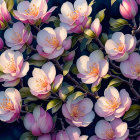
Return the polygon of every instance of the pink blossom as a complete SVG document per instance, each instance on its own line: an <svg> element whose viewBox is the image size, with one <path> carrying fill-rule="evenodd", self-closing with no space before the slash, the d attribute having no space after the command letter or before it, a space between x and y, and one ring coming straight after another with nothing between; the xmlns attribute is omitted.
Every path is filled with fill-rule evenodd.
<svg viewBox="0 0 140 140"><path fill-rule="evenodd" d="M0 120L8 123L11 123L18 119L20 117L21 105L21 97L19 91L14 88L9 88L4 91L6 92L2 91L0 93Z"/></svg>
<svg viewBox="0 0 140 140"><path fill-rule="evenodd" d="M45 135L39 136L37 140L52 140L51 137L51 135L49 134L43 134Z"/></svg>
<svg viewBox="0 0 140 140"><path fill-rule="evenodd" d="M124 115L126 111L128 111L131 105L131 101L132 102L130 97L129 96L128 92L124 89L121 90L119 94L118 90L115 87L111 86L112 87L108 87L105 91L104 94L105 96L99 98L95 104L95 111L100 117L104 117L106 120L111 121L115 119L115 118L119 118L123 116Z"/></svg>
<svg viewBox="0 0 140 140"><path fill-rule="evenodd" d="M78 59L76 64L78 69L79 73L77 76L79 77L77 78L81 78L82 82L86 84L92 84L92 86L94 86L98 85L101 81L102 77L103 77L107 74L109 66L109 65L108 61L104 59L104 56L102 52L103 51L97 50L93 52L92 52L89 57L84 55L85 56L82 56Z"/></svg>
<svg viewBox="0 0 140 140"><path fill-rule="evenodd" d="M28 80L28 84L30 88L31 93L35 96L36 96L41 99L44 99L49 97L51 89L51 85L53 82L54 88L55 89L59 87L57 86L60 86L63 80L63 79L62 75L61 75L56 76L56 69L55 68L54 64L51 62L47 62L49 63L44 64L41 69L37 68L34 68L33 73L32 71L33 76L34 77L32 77ZM55 79L55 75L56 77Z"/></svg>
<svg viewBox="0 0 140 140"><path fill-rule="evenodd" d="M40 55L46 58L51 59L57 58L59 56L63 54L64 50L63 42L66 38L67 36L67 32L65 28L63 27L58 27L54 29L50 28L51 27L47 27L37 33L37 44L38 42L37 50Z"/></svg>
<svg viewBox="0 0 140 140"><path fill-rule="evenodd" d="M24 62L23 54L18 51L15 52L11 50L7 50L1 54L0 59L0 71L4 73L1 75L0 76L0 81L5 83L2 85L5 87L11 87L15 86L20 82L20 78L24 77L27 73L29 70L29 64L28 62Z"/></svg>
<svg viewBox="0 0 140 140"><path fill-rule="evenodd" d="M136 46L136 38L133 36L129 34L124 35L122 32L117 32L112 35L112 39L110 39L106 42L105 47L106 53L108 54L109 58L118 62L123 61L127 59L128 59L128 54L133 52Z"/></svg>
<svg viewBox="0 0 140 140"><path fill-rule="evenodd" d="M47 12L48 8L46 0L32 0L31 3L28 1L23 1L18 4L17 9L18 10L14 10L15 18L18 20L22 21L24 23L34 24L39 20L41 19L42 22L47 22L47 21L51 15L52 13L56 8L55 6L53 7Z"/></svg>
<svg viewBox="0 0 140 140"><path fill-rule="evenodd" d="M9 22L11 19L10 13L8 11L6 4L4 0L0 0L0 22L5 22L3 21ZM0 23L0 27L1 29L1 25Z"/></svg>
<svg viewBox="0 0 140 140"><path fill-rule="evenodd" d="M92 136L89 140L124 140L128 137L129 133L129 131L127 127L127 123L121 121L123 120L120 119L116 119L111 122L110 123L104 120L102 120L98 121L95 127L95 132L96 136Z"/></svg>
<svg viewBox="0 0 140 140"><path fill-rule="evenodd" d="M25 117L24 118L24 125L27 130L31 131L34 136L40 136L45 137L41 135L43 135L49 133L53 128L53 122L52 118L49 113L45 111L42 107L38 106L34 108L33 113L33 114L31 113L27 113ZM48 136L44 135L47 137L50 137ZM41 137L40 140L42 140Z"/></svg>
<svg viewBox="0 0 140 140"><path fill-rule="evenodd" d="M88 136L85 135L81 136L80 137L81 133L81 132L79 128L71 126L68 126L65 131L63 130L59 131L56 135L56 139L53 140L87 140Z"/></svg>
<svg viewBox="0 0 140 140"><path fill-rule="evenodd" d="M62 45L63 45L65 50L69 50L71 47L72 42L71 38L67 39L64 40Z"/></svg>
<svg viewBox="0 0 140 140"><path fill-rule="evenodd" d="M139 5L140 5L140 0L136 0Z"/></svg>
<svg viewBox="0 0 140 140"><path fill-rule="evenodd" d="M6 41L5 41L7 46L12 48L10 49L12 50L20 50L25 44L26 42L29 46L32 42L32 38L33 38L31 31L29 34L28 32L25 28L24 24L20 22L15 23L13 24L13 28L10 28L5 31L4 36L4 37Z"/></svg>
<svg viewBox="0 0 140 140"><path fill-rule="evenodd" d="M126 77L131 79L135 79L140 81L140 55L138 53L134 52L135 53L130 54L129 58L127 58L129 59L123 62L121 62L120 67L122 74Z"/></svg>
<svg viewBox="0 0 140 140"><path fill-rule="evenodd" d="M95 116L94 112L92 111L93 105L92 101L88 98L84 98L83 100L79 100L77 99L73 101L70 97L67 102L62 106L62 112L64 116L65 117L67 122L72 125L74 125L78 127L86 127L91 123L92 123L93 120Z"/></svg>
<svg viewBox="0 0 140 140"><path fill-rule="evenodd" d="M1 37L0 40L0 50L3 49L4 45L4 43Z"/></svg>
<svg viewBox="0 0 140 140"><path fill-rule="evenodd" d="M102 24L101 26L100 21L97 17L92 23L91 26L91 30L95 33L98 38L102 30Z"/></svg>
<svg viewBox="0 0 140 140"><path fill-rule="evenodd" d="M133 19L136 15L138 11L138 7L136 1L134 0L122 0L122 4L120 4L120 13L124 18L129 20Z"/></svg>
<svg viewBox="0 0 140 140"><path fill-rule="evenodd" d="M83 32L85 27L88 20L88 16L90 15L92 11L92 7L88 5L86 0L76 0L74 3L74 7L73 5L70 1L69 3L68 1L63 4L61 8L61 14L59 14L60 19L61 23L60 25L66 28L69 34L70 33L79 33Z"/></svg>
<svg viewBox="0 0 140 140"><path fill-rule="evenodd" d="M67 56L65 57L64 58L65 61L72 61L74 59L75 55L75 50L70 52L69 52Z"/></svg>

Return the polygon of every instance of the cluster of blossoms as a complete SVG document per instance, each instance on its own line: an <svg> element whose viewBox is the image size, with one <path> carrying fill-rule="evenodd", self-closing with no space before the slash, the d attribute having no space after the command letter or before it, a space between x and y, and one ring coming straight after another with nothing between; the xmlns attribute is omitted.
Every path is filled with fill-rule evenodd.
<svg viewBox="0 0 140 140"><path fill-rule="evenodd" d="M140 27L136 27L135 18L138 12L138 5L140 5L140 0L122 0L122 4L120 4L120 13L124 19L119 19L120 22L115 21L111 24L115 29L121 26L129 25L127 20L133 20L134 26L132 29L132 34L124 34L118 30L118 31L112 34L110 38L102 32L102 27L101 23L105 14L103 10L98 13L93 21L90 16L92 11L93 0L89 5L86 0L77 0L73 3L66 1L61 8L61 13L58 18L51 16L53 11L58 7L54 6L48 12L48 0L36 0L19 2L17 6L17 10L11 9L12 1L7 2L0 0L0 29L4 30L4 34L0 41L0 79L1 87L8 88L4 91L0 89L0 120L7 123L11 123L21 118L26 113L23 122L25 127L29 132L27 136L28 138L40 140L123 140L127 140L130 134L127 123L123 121L127 118L129 121L134 119L140 114L140 106L132 103L131 94L134 93L136 102L140 99L140 94L134 89L133 84L134 80L140 81L140 57L137 46L139 45L140 40L137 41L136 34L140 32ZM92 129L92 136L82 135L79 127L86 127L91 125L95 125L95 131ZM98 90L102 89L101 84L108 78L113 78L105 89L100 91L102 95L98 94ZM48 27L47 23L56 21L60 24L54 28ZM117 86L121 83L125 83L130 89L122 86L119 92ZM62 130L57 130L57 121L62 124ZM84 48L74 48L80 42L82 45L85 44ZM59 116L56 112L61 110L63 118L56 118ZM10 12L12 12L13 18L19 21L13 24ZM100 119L97 123L92 124L97 115ZM95 49L93 45L94 40L100 47ZM139 124L138 124L132 129L139 130ZM87 57L87 51L83 51L86 47L90 53ZM95 104L89 96L96 98ZM80 49L84 55L80 56L78 55ZM65 129L64 122L69 125ZM21 136L26 140L25 134ZM34 32L35 28L37 32L35 36ZM100 40L101 32L103 38ZM43 107L47 105L46 110ZM121 120L125 114L124 120ZM59 62L63 62L62 66ZM53 112L47 111L51 109ZM41 26L45 27L43 30Z"/></svg>

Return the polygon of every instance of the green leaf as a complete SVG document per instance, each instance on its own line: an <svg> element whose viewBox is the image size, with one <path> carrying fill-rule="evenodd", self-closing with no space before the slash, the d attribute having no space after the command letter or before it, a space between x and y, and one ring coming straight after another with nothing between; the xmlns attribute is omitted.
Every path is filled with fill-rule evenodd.
<svg viewBox="0 0 140 140"><path fill-rule="evenodd" d="M72 73L76 75L79 73L77 68L75 64L73 64L70 70L71 70Z"/></svg>
<svg viewBox="0 0 140 140"><path fill-rule="evenodd" d="M63 68L63 75L66 76L68 74L71 67L73 63L73 61L69 61L67 62L66 62Z"/></svg>
<svg viewBox="0 0 140 140"><path fill-rule="evenodd" d="M28 112L33 112L34 109L37 105L34 103L31 104L25 107L25 110Z"/></svg>
<svg viewBox="0 0 140 140"><path fill-rule="evenodd" d="M86 45L88 40L87 38L84 38L81 43L80 50L81 52L85 50L86 49Z"/></svg>
<svg viewBox="0 0 140 140"><path fill-rule="evenodd" d="M101 39L100 39L103 45L105 45L105 44L108 39L108 35L106 33L102 33Z"/></svg>
<svg viewBox="0 0 140 140"><path fill-rule="evenodd" d="M117 1L115 0L111 0L111 6Z"/></svg>
<svg viewBox="0 0 140 140"><path fill-rule="evenodd" d="M80 100L84 98L84 94L82 92L78 91L74 93L69 96L68 95L68 100L73 101L77 99L81 99Z"/></svg>
<svg viewBox="0 0 140 140"><path fill-rule="evenodd" d="M120 79L116 78L112 79L109 83L108 87L112 86L116 87L120 85L122 82Z"/></svg>
<svg viewBox="0 0 140 140"><path fill-rule="evenodd" d="M58 17L54 20L54 25L55 27L59 27L60 25L60 21Z"/></svg>
<svg viewBox="0 0 140 140"><path fill-rule="evenodd" d="M92 7L95 2L95 0L92 0L89 5L90 6Z"/></svg>
<svg viewBox="0 0 140 140"><path fill-rule="evenodd" d="M40 67L46 63L46 60L37 60L29 59L29 61L28 61L30 65L34 65L35 66Z"/></svg>
<svg viewBox="0 0 140 140"><path fill-rule="evenodd" d="M68 85L64 86L62 86L60 90L62 94L67 94L73 91L74 91L74 86Z"/></svg>
<svg viewBox="0 0 140 140"><path fill-rule="evenodd" d="M79 40L83 38L83 35L79 34L74 34L72 37L72 43L71 47L73 48Z"/></svg>
<svg viewBox="0 0 140 140"><path fill-rule="evenodd" d="M37 97L30 95L32 96L28 96L28 97L24 99L24 104L26 104L33 101L37 101L39 99Z"/></svg>
<svg viewBox="0 0 140 140"><path fill-rule="evenodd" d="M28 32L29 34L31 30L31 28L30 24L26 24L25 27L25 28Z"/></svg>
<svg viewBox="0 0 140 140"><path fill-rule="evenodd" d="M109 74L106 74L103 78L103 79L107 79L111 77Z"/></svg>
<svg viewBox="0 0 140 140"><path fill-rule="evenodd" d="M96 35L91 29L88 29L84 30L84 36L88 39L95 38L96 36Z"/></svg>
<svg viewBox="0 0 140 140"><path fill-rule="evenodd" d="M84 83L82 83L80 84L82 88L83 88L87 91L89 91L89 90L88 86Z"/></svg>
<svg viewBox="0 0 140 140"><path fill-rule="evenodd" d="M14 0L5 0L7 7L8 11L10 12L13 8L14 4Z"/></svg>
<svg viewBox="0 0 140 140"><path fill-rule="evenodd" d="M29 88L28 87L24 87L19 90L19 91L21 95L22 98L26 98L25 97L31 96L31 93Z"/></svg>
<svg viewBox="0 0 140 140"><path fill-rule="evenodd" d="M22 134L20 138L20 140L36 140L38 138L34 136L30 133L32 132L26 132Z"/></svg>
<svg viewBox="0 0 140 140"><path fill-rule="evenodd" d="M124 19L119 18L121 19L115 19L111 18L109 22L110 26L110 29L114 31L118 31L122 29L123 29L124 26L128 25L128 21Z"/></svg>
<svg viewBox="0 0 140 140"><path fill-rule="evenodd" d="M94 43L89 43L91 44L87 45L87 50L90 52L92 52L96 50L100 50L99 49L98 45Z"/></svg>
<svg viewBox="0 0 140 140"><path fill-rule="evenodd" d="M114 70L114 69L110 69L113 73L117 75L122 74L117 72Z"/></svg>
<svg viewBox="0 0 140 140"><path fill-rule="evenodd" d="M62 101L58 103L60 104L58 104L53 108L52 109L52 114L56 113L61 107L62 106L62 102Z"/></svg>
<svg viewBox="0 0 140 140"><path fill-rule="evenodd" d="M101 85L101 82L100 84L91 88L92 93L96 92L100 89Z"/></svg>
<svg viewBox="0 0 140 140"><path fill-rule="evenodd" d="M60 99L54 99L50 101L49 102L47 105L46 111L47 110L52 109L53 108L58 105L58 104L62 102Z"/></svg>
<svg viewBox="0 0 140 140"><path fill-rule="evenodd" d="M96 14L95 18L99 18L100 22L102 22L105 16L105 13L104 13L106 9L104 9L100 11Z"/></svg>

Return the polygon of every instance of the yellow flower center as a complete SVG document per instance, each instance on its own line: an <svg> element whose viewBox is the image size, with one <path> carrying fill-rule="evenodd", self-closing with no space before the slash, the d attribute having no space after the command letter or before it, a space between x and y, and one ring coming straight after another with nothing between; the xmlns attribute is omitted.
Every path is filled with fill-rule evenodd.
<svg viewBox="0 0 140 140"><path fill-rule="evenodd" d="M113 49L116 50L120 52L122 52L124 49L124 44L122 43L117 43L117 46L119 47Z"/></svg>
<svg viewBox="0 0 140 140"><path fill-rule="evenodd" d="M14 106L10 99L4 98L3 99L3 100L0 104L0 109L6 111L14 110Z"/></svg>
<svg viewBox="0 0 140 140"><path fill-rule="evenodd" d="M52 46L56 47L54 48L60 47L59 44L59 40L55 37L50 38L52 39L46 38L46 40L48 43L49 44Z"/></svg>
<svg viewBox="0 0 140 140"><path fill-rule="evenodd" d="M36 82L36 86L39 91L40 91L47 87L48 85L47 79L45 78L43 79L37 79Z"/></svg>
<svg viewBox="0 0 140 140"><path fill-rule="evenodd" d="M106 135L107 139L112 139L115 135L114 131L112 129L108 129L106 132Z"/></svg>
<svg viewBox="0 0 140 140"><path fill-rule="evenodd" d="M31 16L38 16L39 12L39 7L38 7L34 4L33 3L32 7L28 8L30 9L25 10L26 15Z"/></svg>
<svg viewBox="0 0 140 140"><path fill-rule="evenodd" d="M71 13L66 16L70 17L72 20L76 20L79 16L79 12L80 11L76 10Z"/></svg>
<svg viewBox="0 0 140 140"><path fill-rule="evenodd" d="M15 37L14 35L11 39L16 42L21 42L22 40L22 39L21 35L17 32L15 32Z"/></svg>

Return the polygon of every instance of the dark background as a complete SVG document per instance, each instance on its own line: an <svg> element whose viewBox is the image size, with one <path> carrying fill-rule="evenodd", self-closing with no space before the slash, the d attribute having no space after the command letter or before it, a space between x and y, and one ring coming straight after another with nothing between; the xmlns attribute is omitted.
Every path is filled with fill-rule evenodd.
<svg viewBox="0 0 140 140"><path fill-rule="evenodd" d="M119 5L121 1L122 0L117 0L113 6L111 8L111 0L96 0L96 2L93 6L93 10L91 15L93 18L93 20L95 16L98 12L99 11L105 8L106 8L105 14L106 16L103 22L102 21L103 31L104 32L108 34L109 34L113 33L109 30L109 21L110 17L117 18L121 18L121 16L119 12ZM1 122L0 123L0 140L19 140L21 134L25 132L27 132L26 131L21 120L19 120L19 122L8 124ZM85 128L80 128L82 132L82 135L86 135L91 136L94 134L94 130L96 122L101 119L102 118L100 118L96 116L92 124ZM49 0L49 1L48 5L49 9L53 6L58 6L58 7L53 14L53 15L57 16L59 12L60 14L60 8L63 3L68 0L66 0ZM99 92L100 95L104 95L103 94L104 89L107 87L108 82L104 82L103 80L101 89ZM27 74L29 74L28 77L25 77L24 80L25 83L23 84L27 85L27 83L25 82L31 75L32 69L34 68L31 68L30 72ZM129 28L124 28L123 31L125 33L131 33ZM59 122L58 122L56 126L57 129L61 129ZM87 54L86 50L79 55L76 57L78 57L84 54ZM2 91L6 89L1 86L1 82L0 85L0 91ZM3 31L0 31L0 36L3 37ZM58 113L59 117L62 117L61 111L58 111L61 113ZM124 86L126 85L121 85L120 89L122 87L127 89L128 88ZM73 3L76 0L69 0L70 1ZM87 1L89 4L91 0L87 0ZM136 87L138 84L139 83L135 83ZM15 10L16 8L16 3L14 8ZM51 26L51 24L47 25L45 26ZM133 121L132 123L129 125L133 125ZM65 124L65 128L67 125L68 124ZM95 103L95 100L92 101ZM76 53L79 54L79 53L80 52ZM19 88L17 87L16 87L17 89ZM133 97L133 95L130 96ZM37 31L32 31L35 32ZM134 123L135 125L135 122Z"/></svg>

